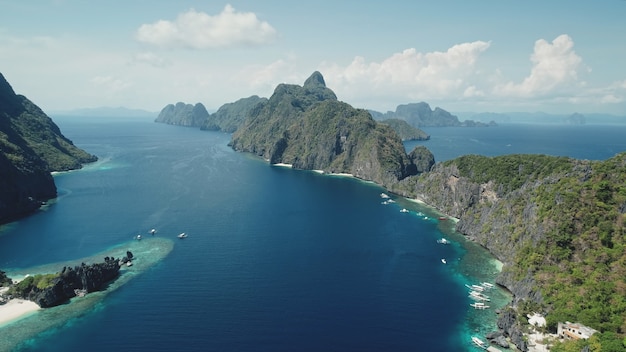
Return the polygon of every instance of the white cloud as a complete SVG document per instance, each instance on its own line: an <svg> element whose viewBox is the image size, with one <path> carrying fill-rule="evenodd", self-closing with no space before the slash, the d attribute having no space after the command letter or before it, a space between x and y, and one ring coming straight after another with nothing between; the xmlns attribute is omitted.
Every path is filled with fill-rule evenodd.
<svg viewBox="0 0 626 352"><path fill-rule="evenodd" d="M253 12L238 12L230 5L226 5L222 12L214 16L192 9L179 15L174 21L160 20L154 23L141 25L136 34L136 40L166 48L174 48L183 47L195 49L203 49L227 47L237 45L260 45L272 42L276 36L277 32L269 23L259 20Z"/></svg>
<svg viewBox="0 0 626 352"><path fill-rule="evenodd" d="M421 53L413 48L394 54L380 62L368 62L362 57L356 57L351 63L344 67L334 64L322 63L320 70L324 75L328 84L342 99L368 101L386 96L397 96L396 100L405 98L405 102L416 99L422 100L443 98L481 95L481 90L471 84L471 78L476 74L475 65L480 55L489 48L490 42L477 41L454 45L444 52L435 52Z"/></svg>
<svg viewBox="0 0 626 352"><path fill-rule="evenodd" d="M565 93L570 91L577 86L583 86L584 82L579 81L579 71L583 68L582 60L573 49L574 45L572 38L565 34L559 36L550 43L542 39L536 41L531 59L533 66L529 75L520 83L509 82L495 87L494 92L496 95L520 97L535 97L546 96Z"/></svg>
<svg viewBox="0 0 626 352"><path fill-rule="evenodd" d="M172 64L170 61L163 58L151 52L141 52L143 53L138 53L134 55L132 59L132 63L136 63L147 64L159 68L170 66Z"/></svg>

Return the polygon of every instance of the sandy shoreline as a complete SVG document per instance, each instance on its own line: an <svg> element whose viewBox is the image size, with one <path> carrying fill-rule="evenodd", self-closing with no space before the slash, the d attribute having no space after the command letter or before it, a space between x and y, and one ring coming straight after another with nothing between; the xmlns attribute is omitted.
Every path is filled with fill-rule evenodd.
<svg viewBox="0 0 626 352"><path fill-rule="evenodd" d="M37 311L41 308L34 302L22 299L10 299L6 304L0 305L0 326L26 316Z"/></svg>

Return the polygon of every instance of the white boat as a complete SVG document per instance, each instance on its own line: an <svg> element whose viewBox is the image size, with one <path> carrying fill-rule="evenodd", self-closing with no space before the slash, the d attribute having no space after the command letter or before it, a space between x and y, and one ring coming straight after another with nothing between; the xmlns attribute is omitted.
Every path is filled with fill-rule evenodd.
<svg viewBox="0 0 626 352"><path fill-rule="evenodd" d="M477 346L481 348L486 349L486 343L477 337L473 336L472 339L473 343L477 345Z"/></svg>
<svg viewBox="0 0 626 352"><path fill-rule="evenodd" d="M410 211L405 208L402 209L399 211L403 213L407 213Z"/></svg>
<svg viewBox="0 0 626 352"><path fill-rule="evenodd" d="M444 238L441 238L437 240L437 243L442 244L450 244L450 240L449 242L448 240Z"/></svg>
<svg viewBox="0 0 626 352"><path fill-rule="evenodd" d="M446 264L447 262L445 258L442 258L441 261L443 264Z"/></svg>
<svg viewBox="0 0 626 352"><path fill-rule="evenodd" d="M487 289L490 289L494 287L494 285L490 283L486 282L482 282L484 283L481 283L481 287L482 286Z"/></svg>
<svg viewBox="0 0 626 352"><path fill-rule="evenodd" d="M157 232L156 229L152 228L154 229L152 229L148 232L152 235L153 235Z"/></svg>
<svg viewBox="0 0 626 352"><path fill-rule="evenodd" d="M126 266L129 267L133 265L132 260L131 262L130 260L126 262Z"/></svg>
<svg viewBox="0 0 626 352"><path fill-rule="evenodd" d="M390 198L387 194L383 193L382 194L381 192L380 197L384 199L388 199Z"/></svg>
<svg viewBox="0 0 626 352"><path fill-rule="evenodd" d="M477 285L470 285L466 284L465 286L471 290L480 292L484 291L484 287Z"/></svg>
<svg viewBox="0 0 626 352"><path fill-rule="evenodd" d="M141 240L142 236L141 238L141 235L137 235L136 238L137 240Z"/></svg>
<svg viewBox="0 0 626 352"><path fill-rule="evenodd" d="M489 297L479 292L475 291L471 291L469 295L470 298L477 300L486 301L490 301Z"/></svg>
<svg viewBox="0 0 626 352"><path fill-rule="evenodd" d="M479 302L474 302L476 303L471 303L470 306L474 307L476 309L488 309L489 307L490 306L483 304L485 303Z"/></svg>
<svg viewBox="0 0 626 352"><path fill-rule="evenodd" d="M184 233L180 233L179 235L177 235L178 238L183 239L187 237L187 234L183 232Z"/></svg>

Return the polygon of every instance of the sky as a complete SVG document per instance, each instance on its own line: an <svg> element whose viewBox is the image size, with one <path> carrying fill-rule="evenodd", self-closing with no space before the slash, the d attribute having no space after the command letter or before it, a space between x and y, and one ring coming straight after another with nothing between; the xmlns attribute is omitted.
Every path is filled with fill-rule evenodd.
<svg viewBox="0 0 626 352"><path fill-rule="evenodd" d="M0 0L0 71L18 94L24 95L47 112L84 108L123 107L158 112L168 104L183 102L191 104L201 103L211 112L223 105L251 95L269 97L279 83L301 84L315 71L321 72L328 86L342 100L356 107L382 111L395 110L397 105L423 101L452 112L488 112L607 113L626 116L626 0L483 0L379 1L329 0L304 1L252 0L231 1L159 0Z"/></svg>

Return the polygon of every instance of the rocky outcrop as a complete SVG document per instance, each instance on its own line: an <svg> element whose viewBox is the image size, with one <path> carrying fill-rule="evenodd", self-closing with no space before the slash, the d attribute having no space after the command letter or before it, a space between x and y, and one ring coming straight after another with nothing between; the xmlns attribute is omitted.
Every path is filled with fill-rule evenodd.
<svg viewBox="0 0 626 352"><path fill-rule="evenodd" d="M204 106L200 102L194 105L190 104L186 104L182 102L178 102L176 105L170 104L163 108L156 119L155 122L163 123L188 127L200 127L206 124L209 117L209 114Z"/></svg>
<svg viewBox="0 0 626 352"><path fill-rule="evenodd" d="M209 115L205 123L201 127L202 130L222 131L224 132L231 133L237 130L244 122L252 110L256 105L267 101L267 98L261 98L255 95L247 98L243 98L231 103L224 104L214 113Z"/></svg>
<svg viewBox="0 0 626 352"><path fill-rule="evenodd" d="M39 208L42 203L56 196L56 187L50 171L63 171L81 168L82 164L95 161L96 157L74 146L72 142L63 135L58 127L43 111L24 96L16 94L1 73L0 76L0 224L9 222L31 213Z"/></svg>
<svg viewBox="0 0 626 352"><path fill-rule="evenodd" d="M79 293L83 294L101 290L119 275L120 263L125 262L114 258L106 257L102 263L97 263L89 265L83 264L73 267L64 267L59 275L46 287L41 289L36 286L32 286L25 290L23 297L36 303L43 308L56 306L64 303Z"/></svg>
<svg viewBox="0 0 626 352"><path fill-rule="evenodd" d="M497 326L504 335L510 339L512 343L516 346L518 350L524 352L528 351L528 346L527 342L524 337L523 328L517 319L517 314L513 309L509 308L501 312L498 318L497 322ZM497 340L498 333L496 333L495 335ZM498 341L502 342L501 340Z"/></svg>
<svg viewBox="0 0 626 352"><path fill-rule="evenodd" d="M418 173L417 162L421 171L434 161L432 154L425 149L421 149L409 158L398 135L390 126L375 122L367 111L354 108L348 104L338 101L334 92L326 87L323 77L319 72L315 72L305 82L303 86L280 84L267 102L257 104L244 124L234 133L230 144L235 150L249 152L259 155L273 163L282 163L291 164L294 168L310 170L320 170L330 173L349 173L359 178L374 181L384 186L388 186L408 176Z"/></svg>

